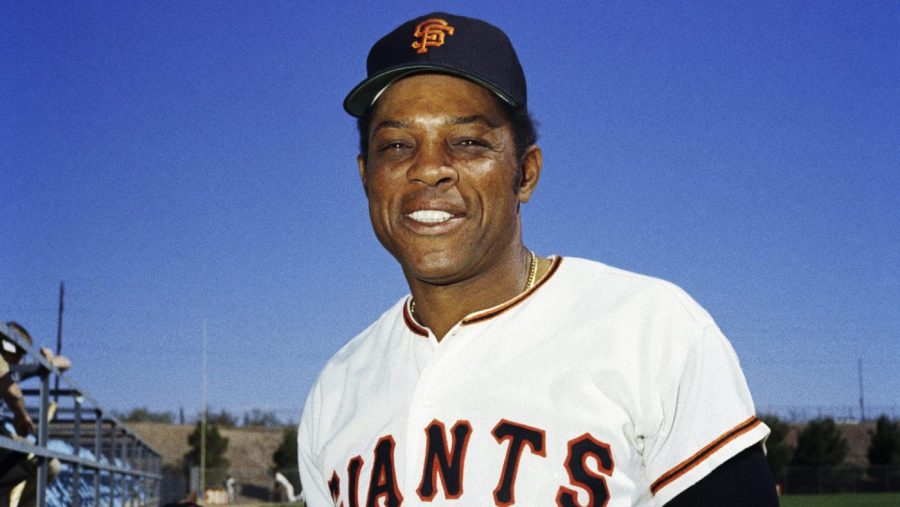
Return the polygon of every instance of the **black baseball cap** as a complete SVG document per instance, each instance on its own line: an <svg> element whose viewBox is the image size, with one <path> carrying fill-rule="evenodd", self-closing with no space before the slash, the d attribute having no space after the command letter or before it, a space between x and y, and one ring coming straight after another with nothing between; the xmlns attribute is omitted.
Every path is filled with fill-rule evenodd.
<svg viewBox="0 0 900 507"><path fill-rule="evenodd" d="M367 59L367 78L353 88L344 100L343 106L350 115L357 117L362 116L384 90L394 81L409 74L423 72L440 72L465 78L487 88L514 107L527 106L527 97L525 76L512 44L502 30L482 20L440 12L434 12L407 21L382 38L372 46Z"/></svg>

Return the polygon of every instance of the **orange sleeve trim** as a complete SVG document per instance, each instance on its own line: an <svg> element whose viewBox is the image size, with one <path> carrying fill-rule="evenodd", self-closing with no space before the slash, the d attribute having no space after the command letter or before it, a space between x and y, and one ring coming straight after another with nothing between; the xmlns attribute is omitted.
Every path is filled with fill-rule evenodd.
<svg viewBox="0 0 900 507"><path fill-rule="evenodd" d="M702 462L712 454L740 436L748 432L758 426L761 422L756 416L752 416L722 435L689 458L683 461L665 473L652 483L650 488L653 495L656 495L659 490L685 474Z"/></svg>

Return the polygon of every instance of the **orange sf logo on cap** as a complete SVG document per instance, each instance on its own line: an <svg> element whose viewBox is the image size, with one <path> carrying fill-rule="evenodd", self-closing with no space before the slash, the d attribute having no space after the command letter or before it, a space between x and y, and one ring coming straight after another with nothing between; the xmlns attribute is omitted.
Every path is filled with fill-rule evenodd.
<svg viewBox="0 0 900 507"><path fill-rule="evenodd" d="M445 20L437 18L429 18L418 24L413 35L419 39L412 43L411 47L417 49L416 53L427 53L429 47L438 47L444 44L445 38L445 34L454 35L454 28L448 24Z"/></svg>

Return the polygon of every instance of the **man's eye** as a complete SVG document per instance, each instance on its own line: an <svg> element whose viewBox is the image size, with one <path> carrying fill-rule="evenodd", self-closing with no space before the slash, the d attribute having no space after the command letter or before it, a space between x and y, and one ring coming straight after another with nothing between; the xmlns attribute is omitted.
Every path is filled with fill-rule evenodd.
<svg viewBox="0 0 900 507"><path fill-rule="evenodd" d="M456 144L463 147L486 147L489 145L483 141L479 139L463 139Z"/></svg>
<svg viewBox="0 0 900 507"><path fill-rule="evenodd" d="M382 145L379 149L379 151L393 151L400 150L406 147L406 144L401 142L393 142Z"/></svg>

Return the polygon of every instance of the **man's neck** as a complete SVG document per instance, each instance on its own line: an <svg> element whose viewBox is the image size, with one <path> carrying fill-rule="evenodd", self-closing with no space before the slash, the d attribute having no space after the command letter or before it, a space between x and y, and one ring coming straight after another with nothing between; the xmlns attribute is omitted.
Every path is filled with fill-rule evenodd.
<svg viewBox="0 0 900 507"><path fill-rule="evenodd" d="M522 293L525 288L531 262L531 254L523 245L511 261L498 265L496 269L489 271L478 276L455 283L443 285L430 284L408 277L414 303L414 318L431 330L439 341L459 322L469 314L499 305ZM539 267L543 267L548 262L538 262Z"/></svg>

